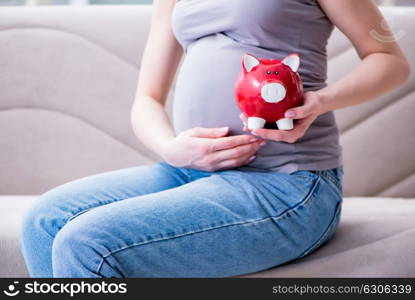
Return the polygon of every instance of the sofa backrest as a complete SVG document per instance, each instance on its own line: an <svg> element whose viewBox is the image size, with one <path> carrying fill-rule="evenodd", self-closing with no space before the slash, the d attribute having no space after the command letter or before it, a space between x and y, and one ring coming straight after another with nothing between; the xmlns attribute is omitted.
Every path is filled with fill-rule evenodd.
<svg viewBox="0 0 415 300"><path fill-rule="evenodd" d="M98 6L88 7L76 6L72 7L10 7L0 9L0 194L38 194L67 181L84 176L109 170L154 162L159 158L143 146L134 135L130 125L129 112L134 98L140 61L148 34L152 6ZM336 111L337 121L342 134L341 141L344 151L345 185L345 195L415 197L415 138L411 112L415 111L414 75L404 87L377 100L358 106ZM357 65L359 61L349 41L339 32L335 31L329 43L329 83L338 79ZM395 21L395 28L404 34L400 41L412 63L415 64L414 42L415 37L411 31L415 23L415 8L389 8L384 10L386 16ZM167 111L171 111L173 84L169 97Z"/></svg>

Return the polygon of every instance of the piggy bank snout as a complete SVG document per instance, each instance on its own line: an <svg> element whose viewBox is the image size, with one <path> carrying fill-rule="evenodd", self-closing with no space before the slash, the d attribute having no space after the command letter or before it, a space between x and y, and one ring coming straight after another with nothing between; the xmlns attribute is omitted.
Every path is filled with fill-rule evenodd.
<svg viewBox="0 0 415 300"><path fill-rule="evenodd" d="M261 89L261 97L267 102L272 103L276 103L282 101L286 96L286 90L285 86L280 83L276 82L270 82L263 84L263 85Z"/></svg>

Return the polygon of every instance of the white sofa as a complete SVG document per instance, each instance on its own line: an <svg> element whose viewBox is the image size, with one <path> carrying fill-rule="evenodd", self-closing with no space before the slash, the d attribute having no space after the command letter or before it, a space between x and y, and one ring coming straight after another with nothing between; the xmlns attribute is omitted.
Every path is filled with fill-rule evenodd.
<svg viewBox="0 0 415 300"><path fill-rule="evenodd" d="M27 272L18 247L18 234L22 214L40 194L57 185L86 175L135 165L151 163L160 159L141 145L133 134L129 121L129 112L134 96L140 60L149 30L151 6L97 6L91 7L69 7L1 8L0 13L0 195L0 277L25 277ZM305 258L273 269L248 276L269 277L415 277L415 140L413 116L415 109L415 79L413 75L405 86L381 98L363 105L336 111L337 121L342 134L341 141L344 150L345 196L341 222L333 240ZM340 32L335 31L329 43L329 82L336 80L360 63L349 42ZM401 43L415 70L415 37L412 30L415 24L415 8L384 8L384 13L395 22L395 28L403 33ZM170 93L168 111L172 100Z"/></svg>

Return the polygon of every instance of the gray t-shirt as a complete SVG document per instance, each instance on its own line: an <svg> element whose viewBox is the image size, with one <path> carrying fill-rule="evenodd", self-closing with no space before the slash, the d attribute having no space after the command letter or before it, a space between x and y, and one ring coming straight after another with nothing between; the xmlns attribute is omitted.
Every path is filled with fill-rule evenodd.
<svg viewBox="0 0 415 300"><path fill-rule="evenodd" d="M315 0L183 0L177 2L172 15L172 27L174 35L185 51L185 56L178 73L174 94L173 117L173 124L176 134L191 127L230 127L230 135L245 134L242 130L242 123L239 118L240 112L235 100L234 91L234 83L240 72L243 53L250 53L260 58L281 59L292 53L300 53L301 61L299 72L303 82L305 91L317 90L326 86L327 61L326 50L327 41L333 29L333 25ZM247 165L237 168L241 170L292 172L299 170L323 170L342 166L342 149L339 143L339 134L333 111L318 116L304 136L295 143L270 141L257 152L257 158Z"/></svg>

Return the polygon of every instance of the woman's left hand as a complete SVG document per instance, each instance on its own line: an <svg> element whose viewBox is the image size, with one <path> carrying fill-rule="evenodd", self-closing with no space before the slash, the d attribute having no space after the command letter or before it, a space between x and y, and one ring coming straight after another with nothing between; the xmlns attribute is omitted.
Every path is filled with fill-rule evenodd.
<svg viewBox="0 0 415 300"><path fill-rule="evenodd" d="M250 132L254 135L267 139L281 142L294 143L304 135L312 123L322 112L322 104L319 96L315 91L305 92L303 98L303 105L289 109L285 113L285 118L295 119L293 130L287 130L265 129L264 128L253 130ZM247 119L242 113L240 117L244 124L243 131L250 131L246 126Z"/></svg>

